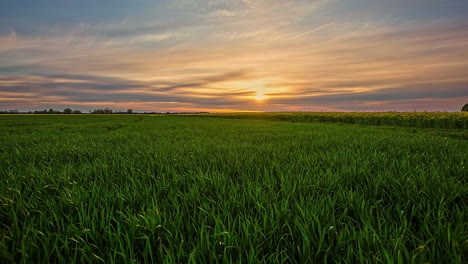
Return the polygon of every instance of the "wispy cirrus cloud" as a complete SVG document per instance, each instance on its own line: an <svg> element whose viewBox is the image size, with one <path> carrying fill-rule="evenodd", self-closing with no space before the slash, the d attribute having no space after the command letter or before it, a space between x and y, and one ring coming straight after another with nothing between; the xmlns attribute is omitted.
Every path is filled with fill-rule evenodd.
<svg viewBox="0 0 468 264"><path fill-rule="evenodd" d="M7 31L0 31L0 108L74 105L91 108L105 104L144 110L205 109L246 110L329 109L397 110L434 109L429 102L436 100L439 110L458 110L459 99L466 97L468 79L465 75L468 68L468 24L456 17L461 11L454 12L454 17L439 17L431 19L426 16L407 18L402 3L369 4L371 14L365 15L358 10L368 0L353 0L355 7L337 0L295 1L283 2L264 0L189 1L148 4L142 16L115 17L109 20L92 19L75 23L51 24L46 31L43 24L39 29L22 33L11 25ZM410 8L421 8L422 3L418 0ZM254 99L260 94L266 98L262 102ZM394 10L393 15L387 17L387 10ZM437 3L431 0L433 7L437 7ZM347 6L349 14L342 11ZM354 18L358 13L362 19Z"/></svg>

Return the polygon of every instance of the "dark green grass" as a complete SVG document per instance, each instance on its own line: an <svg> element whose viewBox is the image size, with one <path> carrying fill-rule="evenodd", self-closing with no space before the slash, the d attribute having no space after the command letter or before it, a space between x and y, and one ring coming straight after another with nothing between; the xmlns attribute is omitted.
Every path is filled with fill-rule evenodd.
<svg viewBox="0 0 468 264"><path fill-rule="evenodd" d="M219 262L252 263L334 263L467 263L467 209L468 141L394 129L345 125L163 116L0 116L0 262L38 263L132 263L136 262L201 263Z"/></svg>
<svg viewBox="0 0 468 264"><path fill-rule="evenodd" d="M342 123L347 124L369 125L376 126L396 126L400 127L450 129L450 130L457 129L464 130L468 129L468 112L241 112L237 113L221 113L199 114L190 114L187 116L196 116L237 119L251 119L279 121L302 122Z"/></svg>

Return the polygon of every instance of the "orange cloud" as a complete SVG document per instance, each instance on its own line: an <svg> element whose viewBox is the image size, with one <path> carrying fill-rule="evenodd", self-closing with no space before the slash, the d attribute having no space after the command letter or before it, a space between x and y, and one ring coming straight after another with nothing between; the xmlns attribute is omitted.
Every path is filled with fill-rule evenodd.
<svg viewBox="0 0 468 264"><path fill-rule="evenodd" d="M461 98L465 98L468 87L468 50L468 28L467 24L439 21L428 23L404 23L396 25L381 24L374 27L364 26L355 22L346 23L322 19L316 23L300 24L312 14L320 15L321 10L330 5L329 1L301 1L296 5L287 2L272 5L270 1L244 1L230 9L215 9L200 17L196 17L194 25L174 25L163 27L154 22L148 22L136 32L131 32L131 26L125 23L81 26L68 31L59 31L47 36L22 36L11 33L0 37L0 54L8 59L0 62L0 107L18 106L27 107L33 102L40 106L57 105L124 107L148 110L185 109L200 110L213 109L230 111L241 110L309 110L383 109L387 110L412 108L433 109L430 102L439 97L438 110L456 110ZM172 8L180 8L197 2L176 2Z"/></svg>

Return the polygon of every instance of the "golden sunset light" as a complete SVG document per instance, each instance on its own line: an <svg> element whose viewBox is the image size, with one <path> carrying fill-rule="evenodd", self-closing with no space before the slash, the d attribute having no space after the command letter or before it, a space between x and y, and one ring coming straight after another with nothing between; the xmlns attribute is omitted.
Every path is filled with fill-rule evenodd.
<svg viewBox="0 0 468 264"><path fill-rule="evenodd" d="M210 1L206 0L143 1L138 5L118 0L112 3L86 3L67 15L68 10L78 4L47 0L55 9L41 8L47 5L32 2L27 5L5 3L0 14L0 108L28 110L39 108L56 108L73 107L85 110L105 104L110 108L123 109L129 106L139 111L169 111L183 108L200 110L217 109L224 111L332 110L337 111L388 111L431 110L454 111L467 100L468 27L466 21L467 8L463 1L440 2L416 0L411 3L390 1L376 4L369 0L259 1L235 0ZM94 10L103 10L99 15ZM166 107L167 102L175 103Z"/></svg>
<svg viewBox="0 0 468 264"><path fill-rule="evenodd" d="M265 96L262 92L257 92L255 96L255 99L259 101L263 101L266 97Z"/></svg>
<svg viewBox="0 0 468 264"><path fill-rule="evenodd" d="M0 235L0 263L254 263L351 263L468 263L468 205L468 0L0 0Z"/></svg>

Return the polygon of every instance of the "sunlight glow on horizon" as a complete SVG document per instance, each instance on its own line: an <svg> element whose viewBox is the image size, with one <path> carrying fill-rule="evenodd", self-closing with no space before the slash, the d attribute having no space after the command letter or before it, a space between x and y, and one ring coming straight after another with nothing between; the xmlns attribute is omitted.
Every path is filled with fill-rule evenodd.
<svg viewBox="0 0 468 264"><path fill-rule="evenodd" d="M263 101L266 97L263 93L259 92L257 92L255 96L255 99L258 101Z"/></svg>

